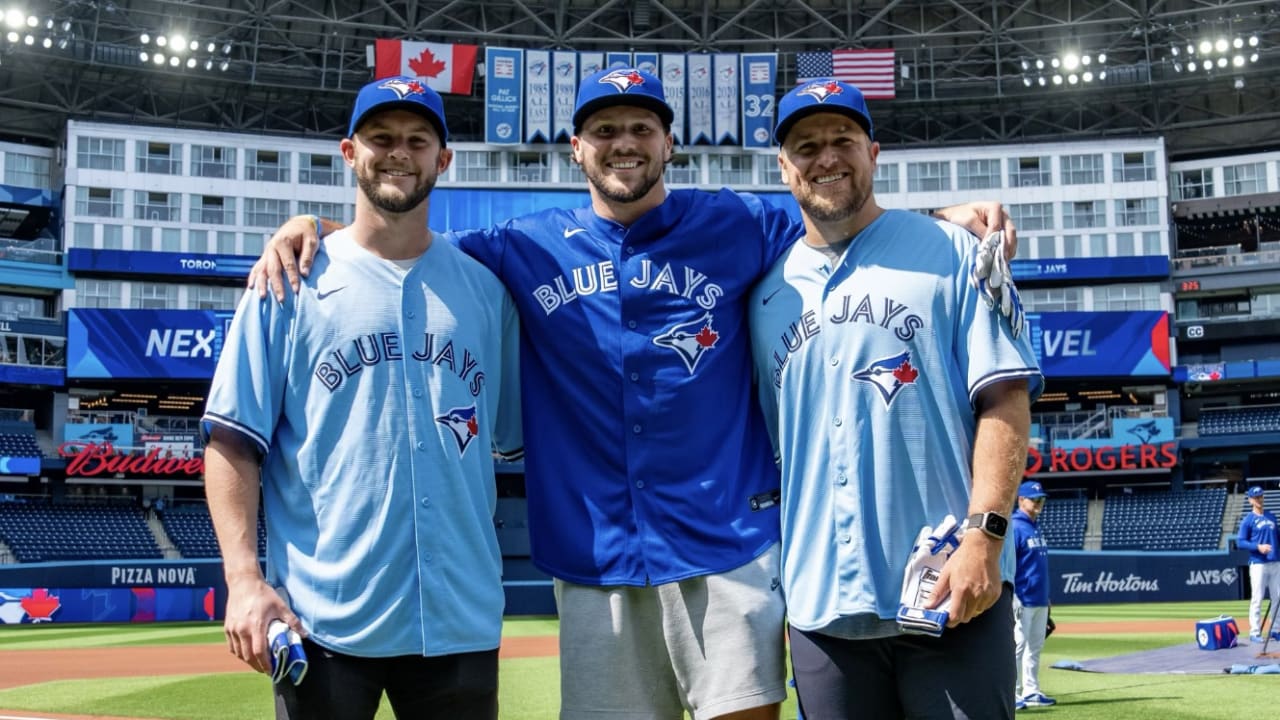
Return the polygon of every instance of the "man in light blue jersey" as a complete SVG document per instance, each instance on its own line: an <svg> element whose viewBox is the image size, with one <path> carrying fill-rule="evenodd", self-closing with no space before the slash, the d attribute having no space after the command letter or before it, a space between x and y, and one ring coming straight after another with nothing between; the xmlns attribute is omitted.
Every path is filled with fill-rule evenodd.
<svg viewBox="0 0 1280 720"><path fill-rule="evenodd" d="M359 181L354 224L329 238L308 280L280 302L246 294L228 330L206 407L206 491L223 558L228 590L225 629L230 650L258 672L268 669L267 625L278 618L303 635L308 664L305 676L275 682L277 719L373 719L385 692L398 718L497 718L497 652L504 601L500 557L493 521L497 493L490 447L519 454L518 318L510 297L494 275L450 243L435 241L426 223L429 193L451 160L441 98L413 78L390 78L369 83L357 96L348 135L339 148ZM258 568L256 522L260 488L267 530L267 573Z"/></svg>
<svg viewBox="0 0 1280 720"><path fill-rule="evenodd" d="M1012 554L1003 540L1018 481L1024 468L1031 399L1043 383L1029 341L968 281L979 253L963 229L911 212L880 209L871 193L878 147L861 92L846 83L827 79L804 84L781 99L776 130L781 174L802 208L805 232L756 287L749 304L753 352L762 405L781 468L782 570L796 683L803 714L815 718L999 718L1013 715ZM908 562L921 527L939 525L947 515L967 519L967 530L937 579L928 609L939 609L949 595L949 622L940 637L906 634L896 621Z"/></svg>
<svg viewBox="0 0 1280 720"><path fill-rule="evenodd" d="M1280 550L1277 546L1278 540L1277 517L1265 509L1265 494L1262 486L1254 485L1245 492L1252 510L1242 518L1237 536L1237 547L1249 551L1249 570L1251 587L1250 606L1250 641L1260 644L1267 619L1262 616L1262 603L1264 596L1269 594L1273 606L1280 595Z"/></svg>
<svg viewBox="0 0 1280 720"><path fill-rule="evenodd" d="M636 68L608 69L583 80L574 116L573 156L589 182L590 207L547 210L453 238L507 283L521 314L524 337L521 360L528 453L525 469L533 563L554 577L559 617L562 719L618 717L775 719L785 694L784 612L778 581L778 478L753 392L746 310L751 287L798 236L801 226L749 193L666 190L662 174L673 153L672 112L657 78ZM266 252L269 260L293 266L294 241L313 230L310 218L281 229Z"/></svg>

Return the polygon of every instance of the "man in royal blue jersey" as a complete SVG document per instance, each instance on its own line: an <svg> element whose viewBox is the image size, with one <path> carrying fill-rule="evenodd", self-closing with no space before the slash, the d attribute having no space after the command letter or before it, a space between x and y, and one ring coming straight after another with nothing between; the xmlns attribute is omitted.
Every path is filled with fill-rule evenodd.
<svg viewBox="0 0 1280 720"><path fill-rule="evenodd" d="M1262 603L1264 595L1269 594L1273 605L1280 596L1280 550L1277 546L1278 534L1276 517L1265 509L1265 495L1262 487L1254 485L1245 492L1252 510L1242 518L1237 537L1237 547L1249 551L1249 569L1251 586L1250 609L1250 642L1261 642L1265 624L1268 618L1262 618Z"/></svg>
<svg viewBox="0 0 1280 720"><path fill-rule="evenodd" d="M845 82L820 80L798 86L780 101L776 134L780 171L804 213L804 233L757 285L750 301L752 346L766 422L780 459L782 571L797 692L806 718L999 718L1013 715L1012 552L1003 541L1018 479L1025 466L1030 401L1043 382L1028 338L969 282L979 249L961 228L917 214L877 207L872 183L879 149L861 92ZM947 517L966 518L967 527L919 611L950 612L940 637L912 634L899 623L905 576L923 528L941 526Z"/></svg>
<svg viewBox="0 0 1280 720"><path fill-rule="evenodd" d="M1042 693L1039 684L1040 657L1043 649L1049 620L1050 586L1048 547L1038 525L1038 521L1048 499L1043 487L1038 481L1025 481L1019 487L1016 509L1012 517L1013 542L1016 561L1014 596L1015 650L1021 686L1016 691L1015 708L1046 706L1057 704L1055 699Z"/></svg>
<svg viewBox="0 0 1280 720"><path fill-rule="evenodd" d="M634 69L611 69L583 79L574 118L573 157L589 180L590 207L546 210L481 231L455 234L454 240L506 282L521 313L527 488L532 556L536 565L554 577L560 618L562 719L606 714L643 717L773 718L785 696L782 599L778 577L778 478L761 415L753 398L746 312L751 287L801 232L786 214L747 194L665 189L663 172L672 155L671 109L656 77ZM276 233L266 253L277 292L281 265L293 277L295 244L308 235L303 267L314 244L313 220L296 219Z"/></svg>

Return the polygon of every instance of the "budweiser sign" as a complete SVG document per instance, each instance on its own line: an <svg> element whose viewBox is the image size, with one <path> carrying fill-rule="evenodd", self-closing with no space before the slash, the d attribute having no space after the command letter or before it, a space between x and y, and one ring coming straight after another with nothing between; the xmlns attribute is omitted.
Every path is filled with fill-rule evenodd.
<svg viewBox="0 0 1280 720"><path fill-rule="evenodd" d="M160 457L162 450L156 447L144 455L119 453L110 443L84 443L80 441L67 441L58 446L58 454L67 460L66 475L87 477L114 473L167 475L182 473L189 475L202 475L203 469L203 458L192 458Z"/></svg>

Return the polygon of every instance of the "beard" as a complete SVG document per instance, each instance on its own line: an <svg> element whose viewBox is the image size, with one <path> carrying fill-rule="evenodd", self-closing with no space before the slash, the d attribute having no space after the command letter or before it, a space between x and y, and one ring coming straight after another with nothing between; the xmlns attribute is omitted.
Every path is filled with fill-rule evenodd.
<svg viewBox="0 0 1280 720"><path fill-rule="evenodd" d="M430 194L434 188L437 178L434 174L420 180L408 195L399 195L383 191L378 181L369 173L357 171L357 182L359 187L374 206L386 212L400 214L409 212L422 203Z"/></svg>
<svg viewBox="0 0 1280 720"><path fill-rule="evenodd" d="M847 191L832 195L820 195L816 193L812 184L800 180L794 194L799 205L808 216L820 222L842 222L858 214L864 207L871 196L872 190L870 179L852 173L847 182Z"/></svg>
<svg viewBox="0 0 1280 720"><path fill-rule="evenodd" d="M639 185L633 188L623 187L619 189L609 185L609 179L606 173L604 163L592 166L582 165L582 169L590 184L605 198L611 201L621 203L629 203L634 202L642 198L652 190L662 178L666 163L655 165L649 162L645 166L645 173L640 179Z"/></svg>

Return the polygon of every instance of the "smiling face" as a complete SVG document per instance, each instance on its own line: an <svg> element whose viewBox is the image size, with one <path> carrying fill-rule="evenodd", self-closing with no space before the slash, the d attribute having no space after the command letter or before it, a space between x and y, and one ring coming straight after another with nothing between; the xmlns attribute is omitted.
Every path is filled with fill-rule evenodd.
<svg viewBox="0 0 1280 720"><path fill-rule="evenodd" d="M574 160L580 164L593 193L609 203L622 204L641 203L659 205L666 194L662 181L665 165L671 158L673 139L655 112L634 106L618 105L597 111L587 118L579 134L571 138Z"/></svg>
<svg viewBox="0 0 1280 720"><path fill-rule="evenodd" d="M865 210L874 209L874 203L867 204L871 198L879 144L871 141L862 127L846 115L830 112L818 112L798 120L787 133L778 160L783 179L808 217L820 223L840 223L855 218Z"/></svg>
<svg viewBox="0 0 1280 720"><path fill-rule="evenodd" d="M442 147L435 127L419 113L403 110L389 110L372 116L362 122L355 137L341 141L341 150L348 165L354 169L360 191L375 208L390 213L406 213L420 206L433 189L440 174L447 170L453 151Z"/></svg>

